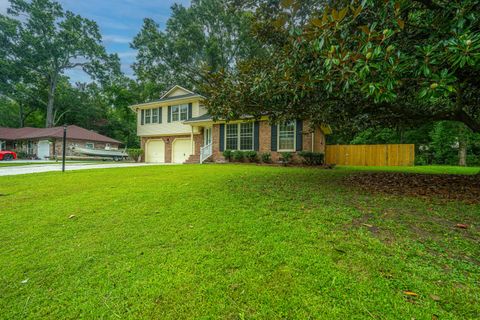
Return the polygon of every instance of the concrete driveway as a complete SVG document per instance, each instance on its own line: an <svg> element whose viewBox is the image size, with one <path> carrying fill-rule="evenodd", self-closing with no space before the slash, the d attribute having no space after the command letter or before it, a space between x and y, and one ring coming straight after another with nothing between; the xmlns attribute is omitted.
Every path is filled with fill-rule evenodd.
<svg viewBox="0 0 480 320"><path fill-rule="evenodd" d="M53 163L34 164L15 166L0 167L0 176L19 175L25 174L46 172L57 171L61 171L62 167L61 163L51 162ZM112 163L100 164L78 163L66 163L66 171L80 170L113 168L126 167L153 166L151 165L165 165L163 164L132 163Z"/></svg>

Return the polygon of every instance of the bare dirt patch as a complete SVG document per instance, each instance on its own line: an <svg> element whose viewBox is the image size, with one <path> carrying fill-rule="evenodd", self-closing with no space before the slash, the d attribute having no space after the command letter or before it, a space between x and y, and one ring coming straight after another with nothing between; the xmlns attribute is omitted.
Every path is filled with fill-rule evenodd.
<svg viewBox="0 0 480 320"><path fill-rule="evenodd" d="M453 201L462 201L467 203L476 204L480 203L480 175L449 175L398 173L361 173L346 176L342 182L346 185L361 188L368 192L380 193L405 196L411 196L425 198L435 198Z"/></svg>

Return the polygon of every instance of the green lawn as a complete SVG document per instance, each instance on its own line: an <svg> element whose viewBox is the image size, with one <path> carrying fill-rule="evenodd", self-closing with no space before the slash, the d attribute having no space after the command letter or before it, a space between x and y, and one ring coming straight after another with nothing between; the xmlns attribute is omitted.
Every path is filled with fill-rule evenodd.
<svg viewBox="0 0 480 320"><path fill-rule="evenodd" d="M55 162L44 162L40 161L34 162L23 162L7 161L1 162L0 160L0 168L3 167L21 166L34 165L43 165L48 164L57 165L61 165L62 163L61 161ZM66 161L66 164L70 165L73 164L102 164L115 163L119 163L112 160L98 161L100 160L90 160L88 161ZM127 161L123 161L125 162L119 162L122 163L127 163Z"/></svg>
<svg viewBox="0 0 480 320"><path fill-rule="evenodd" d="M14 162L0 162L0 168L3 167L21 166L31 165L48 164L56 164L52 162L18 162L12 161Z"/></svg>
<svg viewBox="0 0 480 320"><path fill-rule="evenodd" d="M57 318L232 319L423 319L474 319L480 317L480 205L401 197L367 194L338 183L343 176L356 172L350 168L340 168L333 170L236 165L187 165L183 166L159 166L35 174L0 178L0 319ZM469 224L469 229L454 228L457 223ZM406 296L407 289L419 296Z"/></svg>

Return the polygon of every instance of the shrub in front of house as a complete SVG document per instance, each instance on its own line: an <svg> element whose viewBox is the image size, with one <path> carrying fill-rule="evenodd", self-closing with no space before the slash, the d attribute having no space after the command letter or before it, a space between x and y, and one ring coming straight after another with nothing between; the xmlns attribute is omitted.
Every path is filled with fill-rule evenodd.
<svg viewBox="0 0 480 320"><path fill-rule="evenodd" d="M264 163L270 163L272 162L271 153L267 152L265 152L261 154L261 161Z"/></svg>
<svg viewBox="0 0 480 320"><path fill-rule="evenodd" d="M233 159L238 162L242 162L243 161L245 157L245 153L244 152L239 150L235 150L234 152L233 150Z"/></svg>
<svg viewBox="0 0 480 320"><path fill-rule="evenodd" d="M128 150L127 148L127 153L131 159L135 161L135 162L139 162L140 160L140 158L143 154L143 150L139 148L129 148Z"/></svg>
<svg viewBox="0 0 480 320"><path fill-rule="evenodd" d="M256 151L246 151L245 153L244 151L245 158L248 159L249 162L257 162L258 160L258 155Z"/></svg>
<svg viewBox="0 0 480 320"><path fill-rule="evenodd" d="M297 153L302 159L303 157L303 162L307 165L312 165L310 166L317 165L323 165L324 163L324 155L323 153L307 151L302 151Z"/></svg>
<svg viewBox="0 0 480 320"><path fill-rule="evenodd" d="M16 151L15 149L11 151L15 152L17 155L17 159L29 160L33 160L37 159L36 155L32 153L32 154L29 153L25 151L19 150L21 151Z"/></svg>
<svg viewBox="0 0 480 320"><path fill-rule="evenodd" d="M280 160L282 163L282 164L286 166L286 165L291 163L293 155L291 152L281 152L280 155Z"/></svg>
<svg viewBox="0 0 480 320"><path fill-rule="evenodd" d="M230 162L232 160L233 154L232 150L224 150L223 153L224 158L228 161Z"/></svg>
<svg viewBox="0 0 480 320"><path fill-rule="evenodd" d="M28 159L28 156L26 152L24 151L19 151L13 150L17 155L17 159Z"/></svg>

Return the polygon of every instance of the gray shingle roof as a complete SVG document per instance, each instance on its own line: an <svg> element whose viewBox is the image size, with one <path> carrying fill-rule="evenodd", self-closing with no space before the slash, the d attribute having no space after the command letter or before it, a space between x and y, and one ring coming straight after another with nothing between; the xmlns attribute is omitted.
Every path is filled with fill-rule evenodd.
<svg viewBox="0 0 480 320"><path fill-rule="evenodd" d="M197 122L205 121L209 121L213 120L212 116L209 114L207 113L201 116L195 117L188 120L184 121L184 123Z"/></svg>
<svg viewBox="0 0 480 320"><path fill-rule="evenodd" d="M207 113L203 115L198 117L192 118L188 120L184 121L184 123L208 121L213 121L213 117L209 114ZM243 115L237 120L246 120L254 118L253 116L249 115ZM224 119L218 119L216 120L223 121L224 121Z"/></svg>
<svg viewBox="0 0 480 320"><path fill-rule="evenodd" d="M0 140L23 140L45 138L63 138L63 127L43 128L34 128L30 127L20 128L10 128L0 127ZM121 142L111 138L75 125L69 125L67 128L67 139L72 139L116 143L120 144Z"/></svg>

